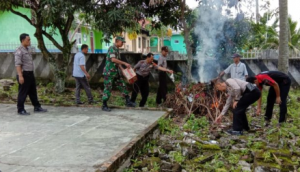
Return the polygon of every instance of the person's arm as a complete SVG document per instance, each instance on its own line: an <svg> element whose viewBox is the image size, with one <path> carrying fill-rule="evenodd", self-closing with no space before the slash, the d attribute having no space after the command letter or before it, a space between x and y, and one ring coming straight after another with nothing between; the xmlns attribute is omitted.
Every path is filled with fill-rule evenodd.
<svg viewBox="0 0 300 172"><path fill-rule="evenodd" d="M276 97L276 102L277 104L281 104L281 101L280 92L279 86L276 81L273 85L274 91L275 89Z"/></svg>
<svg viewBox="0 0 300 172"><path fill-rule="evenodd" d="M90 79L90 75L89 74L86 70L84 65L80 65L81 70L82 70L87 78L88 79Z"/></svg>
<svg viewBox="0 0 300 172"><path fill-rule="evenodd" d="M232 65L229 66L223 71L219 74L219 77L221 77L225 74L228 74L230 72Z"/></svg>
<svg viewBox="0 0 300 172"><path fill-rule="evenodd" d="M261 107L262 97L262 93L261 91L261 95L258 101L256 114L259 115L261 114Z"/></svg>
<svg viewBox="0 0 300 172"><path fill-rule="evenodd" d="M225 73L223 70L219 75L219 77L222 77Z"/></svg>
<svg viewBox="0 0 300 172"><path fill-rule="evenodd" d="M22 86L23 82L24 84L24 80L22 72L22 67L20 66L16 66L17 73L19 82Z"/></svg>
<svg viewBox="0 0 300 172"><path fill-rule="evenodd" d="M83 54L79 59L79 66L84 73L87 79L90 79L90 76L88 72L86 71L85 66L85 57Z"/></svg>
<svg viewBox="0 0 300 172"><path fill-rule="evenodd" d="M263 79L262 83L265 85L272 86L274 88L276 95L276 102L277 104L281 104L280 89L278 83L269 76L267 75L263 75L263 77L262 75Z"/></svg>
<svg viewBox="0 0 300 172"><path fill-rule="evenodd" d="M118 58L112 57L111 60L113 63L118 63L116 64L124 65L128 68L131 68L131 65L123 61L116 59Z"/></svg>
<svg viewBox="0 0 300 172"><path fill-rule="evenodd" d="M158 64L157 65L161 67L163 66L164 61L163 57L160 57L158 60Z"/></svg>
<svg viewBox="0 0 300 172"><path fill-rule="evenodd" d="M17 50L15 54L15 64L18 77L19 83L22 84L24 83L23 73L22 72L22 52L19 50Z"/></svg>
<svg viewBox="0 0 300 172"><path fill-rule="evenodd" d="M136 70L140 68L142 62L140 60L134 67L133 69L136 71Z"/></svg>
<svg viewBox="0 0 300 172"><path fill-rule="evenodd" d="M244 66L244 71L245 79L247 79L248 75L248 73L245 63Z"/></svg>
<svg viewBox="0 0 300 172"><path fill-rule="evenodd" d="M157 65L157 69L162 71L167 72L172 74L173 72L173 70L171 70L158 66Z"/></svg>
<svg viewBox="0 0 300 172"><path fill-rule="evenodd" d="M223 115L224 116L227 112L232 103L233 98L232 95L229 95L229 96L226 101L226 103L222 110L221 115Z"/></svg>

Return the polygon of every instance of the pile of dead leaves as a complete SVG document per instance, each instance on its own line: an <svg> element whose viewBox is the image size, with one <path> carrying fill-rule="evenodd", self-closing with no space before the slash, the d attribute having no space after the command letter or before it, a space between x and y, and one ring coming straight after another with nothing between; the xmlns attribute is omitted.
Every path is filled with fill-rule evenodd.
<svg viewBox="0 0 300 172"><path fill-rule="evenodd" d="M196 116L207 116L213 122L220 114L222 109L226 102L226 98L225 94L214 89L213 83L200 83L196 84L184 86L180 84L176 85L175 92L168 95L165 104L165 106L173 109L173 115L185 118L192 114Z"/></svg>

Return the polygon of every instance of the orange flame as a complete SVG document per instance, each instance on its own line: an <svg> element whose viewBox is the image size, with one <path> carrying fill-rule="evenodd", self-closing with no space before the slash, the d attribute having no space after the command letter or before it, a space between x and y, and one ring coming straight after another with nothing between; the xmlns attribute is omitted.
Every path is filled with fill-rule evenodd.
<svg viewBox="0 0 300 172"><path fill-rule="evenodd" d="M220 103L216 102L211 104L211 108L217 108L219 104Z"/></svg>

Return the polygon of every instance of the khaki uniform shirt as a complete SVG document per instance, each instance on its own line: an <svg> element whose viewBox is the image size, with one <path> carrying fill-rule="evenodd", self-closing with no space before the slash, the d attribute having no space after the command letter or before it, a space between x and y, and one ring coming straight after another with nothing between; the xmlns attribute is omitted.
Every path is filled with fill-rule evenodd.
<svg viewBox="0 0 300 172"><path fill-rule="evenodd" d="M144 77L148 76L151 70L154 69L158 69L158 66L152 63L153 64L150 64L146 61L148 60L142 60L138 62L134 67L134 70L135 68L137 74Z"/></svg>
<svg viewBox="0 0 300 172"><path fill-rule="evenodd" d="M14 54L15 54L15 66L21 66L23 71L33 71L34 69L33 61L31 53L29 49L24 47L22 44L20 47L18 47Z"/></svg>
<svg viewBox="0 0 300 172"><path fill-rule="evenodd" d="M243 93L245 92L248 82L238 79L233 79L231 78L226 80L227 89L227 93L228 97L226 101L226 103L221 113L223 115L225 115L229 108L232 104L234 100L237 101L241 98Z"/></svg>

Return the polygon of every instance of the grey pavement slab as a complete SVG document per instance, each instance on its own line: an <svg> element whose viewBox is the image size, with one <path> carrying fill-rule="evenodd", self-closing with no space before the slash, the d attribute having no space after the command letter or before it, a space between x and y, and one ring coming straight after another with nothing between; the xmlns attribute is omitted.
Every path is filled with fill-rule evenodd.
<svg viewBox="0 0 300 172"><path fill-rule="evenodd" d="M67 107L45 107L50 111L46 113L33 113L33 108L27 105L27 111L31 112L31 116L21 116L16 114L16 105L12 105L0 104L0 172L84 172L95 171L94 165L99 165L108 160L121 150L132 140L140 134L166 113L162 111L132 110L124 109L115 109L111 112L104 112L99 108Z"/></svg>

